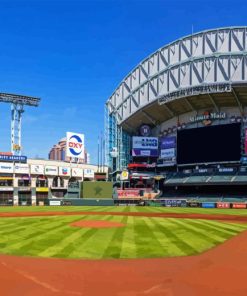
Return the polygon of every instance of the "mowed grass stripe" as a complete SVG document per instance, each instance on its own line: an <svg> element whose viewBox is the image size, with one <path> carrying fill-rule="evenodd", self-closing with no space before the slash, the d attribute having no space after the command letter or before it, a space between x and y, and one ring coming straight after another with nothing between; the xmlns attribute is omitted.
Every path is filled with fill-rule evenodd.
<svg viewBox="0 0 247 296"><path fill-rule="evenodd" d="M57 257L57 254L63 254L63 253L67 255L67 249L66 249L68 245L73 245L75 241L79 238L81 239L82 237L87 240L89 233L87 235L88 229L88 228L73 227L66 223L62 232L58 233L54 238L54 236L45 238L44 243L48 244L47 245L47 248L39 253L38 255L44 257ZM83 216L81 217L77 217L77 219L76 220L72 220L70 221L71 223L77 221L86 220L88 220L89 216ZM71 247L70 251L71 252L75 249ZM40 239L40 243L42 242Z"/></svg>
<svg viewBox="0 0 247 296"><path fill-rule="evenodd" d="M126 226L121 227L117 228L116 228L110 241L102 255L102 258L120 258L121 251L123 243L123 238L125 230L125 229L127 226L127 222L128 218L127 216L124 216L119 222L126 224Z"/></svg>
<svg viewBox="0 0 247 296"><path fill-rule="evenodd" d="M67 226L67 223L62 220L63 221L59 220L51 225L50 224L50 229L43 229L42 227L40 231L35 228L28 227L27 229L20 234L18 231L14 237L15 239L9 241L5 248L4 248L0 250L4 252L7 251L13 252L14 250L17 254L21 254L24 251L28 251L28 254L30 249L33 249L38 250L43 248L52 243L56 238L56 234L64 232L64 230ZM43 225L52 223L48 219ZM42 239L45 240L45 244L42 243ZM48 239L51 238L50 240Z"/></svg>
<svg viewBox="0 0 247 296"><path fill-rule="evenodd" d="M54 217L50 218L44 217L42 223L42 228L37 228L35 224L35 219L26 218L27 222L29 222L30 227L26 227L24 231L20 232L18 231L13 240L8 240L8 245L7 243L6 248L12 252L16 252L17 254L21 254L26 251L30 253L32 249L36 252L38 252L42 250L53 243L56 238L57 233L61 234L66 235L66 228L69 222L79 219L75 217L66 217L62 219L58 217L55 221ZM5 252L5 249L0 250Z"/></svg>
<svg viewBox="0 0 247 296"><path fill-rule="evenodd" d="M221 229L221 231L232 235L237 234L235 233L239 230L240 231L246 229L247 229L247 224L239 224L235 223L229 224L231 223L226 223L225 221L219 222L220 221L203 220L205 225L207 225L212 228L218 230L219 226ZM200 220L194 219L193 221L196 225Z"/></svg>
<svg viewBox="0 0 247 296"><path fill-rule="evenodd" d="M107 243L107 229L87 228L78 228L81 230L75 238L66 244L63 244L63 248L59 250L60 251L53 255L53 257L81 258L92 258L92 253L98 257L96 258L101 258L103 250L102 250ZM112 216L85 216L85 220L95 220L108 221L112 219ZM101 231L106 231L103 233L106 237L102 236ZM89 248L86 246L90 245Z"/></svg>
<svg viewBox="0 0 247 296"><path fill-rule="evenodd" d="M153 228L149 227L148 223L146 222L151 219L149 218L141 218L141 217L135 219L134 227L135 235L136 248L137 256L141 258L158 257L162 256L163 250L162 244L157 239L153 232Z"/></svg>
<svg viewBox="0 0 247 296"><path fill-rule="evenodd" d="M206 249L213 247L226 239L227 238L223 239L218 236L216 237L212 235L208 235L204 232L201 232L200 227L196 228L190 225L188 219L177 219L171 218L178 226L182 227L183 231L182 233L181 231L181 238L185 240L190 241L190 244L193 244L193 246L197 251L196 253L202 252ZM178 230L178 235L180 231L181 230Z"/></svg>
<svg viewBox="0 0 247 296"><path fill-rule="evenodd" d="M151 220L154 224L156 229L158 229L169 241L170 242L168 246L170 256L174 256L191 255L197 252L197 251L194 247L179 236L174 233L177 233L177 228L173 221L173 220L168 219L162 220L164 219L154 218L150 218Z"/></svg>
<svg viewBox="0 0 247 296"><path fill-rule="evenodd" d="M176 256L179 256L186 255L172 242L158 226L159 224L158 220L161 220L159 219L154 218L150 218L145 222L149 225L150 229L155 237L159 242L162 247L159 253L157 253L157 256L162 257L166 257L175 256L174 254L175 252ZM167 220L163 221L165 220L159 222L164 225L164 221L166 227L172 229L174 225L169 221Z"/></svg>
<svg viewBox="0 0 247 296"><path fill-rule="evenodd" d="M220 230L221 234L222 232L224 236L230 236L234 235L239 232L244 230L247 229L247 224L246 226L242 224L231 224L225 223L223 220L222 222L197 219L193 220L190 219L190 223L191 223L196 226L200 226L202 222L205 229L206 228L208 227L209 231L213 230L213 231L217 232Z"/></svg>
<svg viewBox="0 0 247 296"><path fill-rule="evenodd" d="M125 230L123 234L122 243L121 249L120 258L135 258L137 257L135 240L134 223L136 222L134 222L136 218L134 217L129 216L127 219Z"/></svg>
<svg viewBox="0 0 247 296"><path fill-rule="evenodd" d="M186 220L186 229L188 229L193 233L203 240L205 243L210 242L214 246L224 241L228 238L235 234L236 234L236 232L232 233L227 233L221 232L221 228L219 226L217 232L215 229L211 228L204 224L204 221L199 221L195 224L193 220L187 219ZM177 219L176 223L184 226L183 222L179 219Z"/></svg>

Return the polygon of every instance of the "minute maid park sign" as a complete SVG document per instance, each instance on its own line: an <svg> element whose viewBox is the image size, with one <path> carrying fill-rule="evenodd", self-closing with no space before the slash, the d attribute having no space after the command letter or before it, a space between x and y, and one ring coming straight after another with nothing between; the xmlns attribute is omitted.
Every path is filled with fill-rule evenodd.
<svg viewBox="0 0 247 296"><path fill-rule="evenodd" d="M207 112L207 111L203 113L205 114L190 117L190 122L193 123L199 122L201 121L206 125L212 124L211 123L211 121L216 120L223 120L227 117L225 112Z"/></svg>

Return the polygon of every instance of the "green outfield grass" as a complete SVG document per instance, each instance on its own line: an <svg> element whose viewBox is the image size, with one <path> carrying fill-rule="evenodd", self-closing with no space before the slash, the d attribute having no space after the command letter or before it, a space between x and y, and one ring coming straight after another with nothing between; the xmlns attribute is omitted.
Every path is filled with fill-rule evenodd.
<svg viewBox="0 0 247 296"><path fill-rule="evenodd" d="M149 258L160 257L183 256L197 254L209 249L221 243L242 231L247 229L247 224L226 223L214 221L185 219L163 218L131 217L123 216L77 215L72 216L30 217L8 218L0 218L0 253L7 254L46 257L73 258L101 259L106 258ZM69 224L81 220L104 220L124 223L126 227L101 229L71 227ZM118 207L114 208L104 207L85 207L81 208L67 207L66 210L127 211L150 211L154 212L163 211L188 211L188 209L176 209L129 207ZM51 208L42 208L22 208L22 211L40 210L51 210ZM5 210L16 211L21 210L21 208L5 208ZM60 210L65 208L52 208L54 210ZM208 210L203 210L203 212L208 212Z"/></svg>
<svg viewBox="0 0 247 296"><path fill-rule="evenodd" d="M247 216L247 209L217 209L191 208L187 207L183 208L175 207L151 207L145 206L147 207L135 206L38 206L30 207L32 206L4 207L0 207L0 213L3 212L36 212L59 211L69 212L68 211L74 212L79 211L77 212L85 211L120 212L142 212L165 213L189 213L210 214L239 215L243 216Z"/></svg>

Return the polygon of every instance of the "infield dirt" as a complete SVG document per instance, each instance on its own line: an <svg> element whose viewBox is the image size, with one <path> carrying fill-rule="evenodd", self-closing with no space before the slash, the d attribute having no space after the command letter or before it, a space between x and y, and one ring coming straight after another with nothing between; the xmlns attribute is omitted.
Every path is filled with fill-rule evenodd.
<svg viewBox="0 0 247 296"><path fill-rule="evenodd" d="M247 269L247 230L239 235L212 249L200 255L187 257L157 259L83 260L49 259L8 256L0 255L0 295L29 295L41 296L60 295L111 296L115 295L122 296L138 296L142 295L165 296L185 295L192 296L204 296L208 295L219 296L226 295L247 296L247 283L246 279ZM216 215L178 215L182 218L207 219L247 222L247 217L239 217ZM48 213L11 213L11 217L15 216L41 216L47 216ZM179 217L173 214L158 214L151 213L152 217ZM151 216L146 213L135 213L140 216ZM133 213L125 213L129 215L136 215ZM113 214L108 212L103 215Z"/></svg>

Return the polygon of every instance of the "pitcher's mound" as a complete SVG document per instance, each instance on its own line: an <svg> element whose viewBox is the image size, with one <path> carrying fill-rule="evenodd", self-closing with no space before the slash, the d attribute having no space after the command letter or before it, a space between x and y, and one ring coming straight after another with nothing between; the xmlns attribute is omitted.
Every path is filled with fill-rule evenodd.
<svg viewBox="0 0 247 296"><path fill-rule="evenodd" d="M92 221L88 221L82 220L83 221L79 221L71 223L70 226L86 228L106 228L121 227L125 226L125 224L117 222L103 221L100 220L96 221L97 220Z"/></svg>

